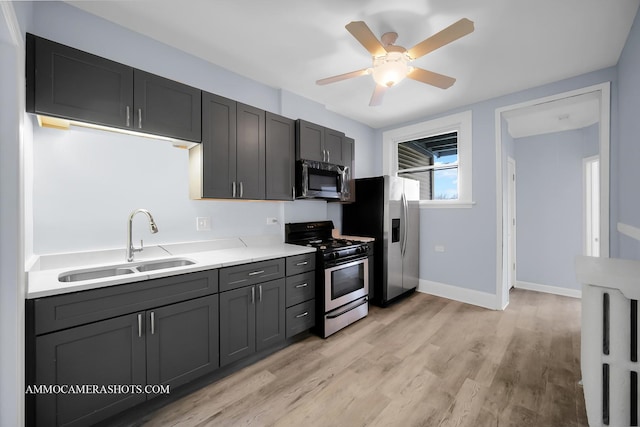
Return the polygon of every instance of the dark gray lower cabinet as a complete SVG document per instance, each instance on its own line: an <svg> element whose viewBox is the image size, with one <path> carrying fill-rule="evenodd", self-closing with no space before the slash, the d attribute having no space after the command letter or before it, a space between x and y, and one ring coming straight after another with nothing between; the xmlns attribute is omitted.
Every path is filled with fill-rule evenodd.
<svg viewBox="0 0 640 427"><path fill-rule="evenodd" d="M110 319L36 337L36 383L40 385L73 385L122 386L169 385L169 390L214 370L219 367L218 346L218 294ZM104 419L155 396L123 390L122 393L38 394L36 401L36 423L40 426L50 425L61 426L89 425Z"/></svg>
<svg viewBox="0 0 640 427"><path fill-rule="evenodd" d="M220 293L220 364L223 366L245 357L251 354L255 353L256 344L255 339L255 309L254 305L255 293L255 287L251 286Z"/></svg>
<svg viewBox="0 0 640 427"><path fill-rule="evenodd" d="M257 352L274 345L283 342L285 338L285 278L256 285L258 297L256 307L256 340Z"/></svg>
<svg viewBox="0 0 640 427"><path fill-rule="evenodd" d="M218 343L218 294L170 305L146 312L147 327L146 339L147 361L147 384L153 385L160 384L168 384L172 388L186 383L198 377L214 370L219 366Z"/></svg>
<svg viewBox="0 0 640 427"><path fill-rule="evenodd" d="M54 386L54 392L27 394L27 425L48 426L85 426L97 423L156 396L153 390L144 390L145 386L168 385L170 393L176 387L217 369L219 365L219 323L218 270L211 270L48 297L27 301L27 386L43 387ZM84 386L81 392L67 392L61 387Z"/></svg>
<svg viewBox="0 0 640 427"><path fill-rule="evenodd" d="M285 337L285 278L275 280L220 293L220 365L224 366L241 359L268 347L284 341Z"/></svg>
<svg viewBox="0 0 640 427"><path fill-rule="evenodd" d="M139 325L138 314L131 314L41 336L36 339L36 377L38 385L90 385L105 386L113 384L128 385L134 384L145 385L146 378L145 338L139 334ZM119 394L83 394L43 393L37 395L35 412L37 426L86 426L107 418L146 400L146 395L129 393Z"/></svg>

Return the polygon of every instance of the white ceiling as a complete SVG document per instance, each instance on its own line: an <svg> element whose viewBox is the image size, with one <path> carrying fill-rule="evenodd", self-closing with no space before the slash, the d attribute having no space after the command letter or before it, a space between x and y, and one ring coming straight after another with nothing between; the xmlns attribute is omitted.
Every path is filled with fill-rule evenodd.
<svg viewBox="0 0 640 427"><path fill-rule="evenodd" d="M400 123L460 106L616 65L637 11L640 0L391 0L131 0L127 1L69 1L75 6L272 87L281 88L323 104L330 110L377 128ZM371 56L343 27L351 21L364 20L377 37L390 30L400 34L396 43L408 48L464 17L475 22L475 32L415 61L416 66L457 78L452 88L443 90L408 79L387 91L382 106L368 107L374 84L369 75L324 86L314 84L318 79L370 67Z"/></svg>

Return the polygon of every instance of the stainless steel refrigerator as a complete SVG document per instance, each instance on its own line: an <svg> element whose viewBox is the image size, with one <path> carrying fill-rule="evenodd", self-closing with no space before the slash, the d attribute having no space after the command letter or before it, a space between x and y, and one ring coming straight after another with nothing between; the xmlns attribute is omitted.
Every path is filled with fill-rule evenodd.
<svg viewBox="0 0 640 427"><path fill-rule="evenodd" d="M372 237L376 239L374 245L373 264L370 259L370 301L376 305L385 306L392 301L412 292L417 288L419 279L419 245L420 227L419 204L419 181L388 176L355 179L355 202L343 205L342 216L342 234L347 235Z"/></svg>

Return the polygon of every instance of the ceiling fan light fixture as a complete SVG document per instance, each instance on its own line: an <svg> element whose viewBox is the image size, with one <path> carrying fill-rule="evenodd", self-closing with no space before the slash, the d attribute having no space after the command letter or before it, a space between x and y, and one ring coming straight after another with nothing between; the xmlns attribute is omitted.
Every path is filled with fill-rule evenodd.
<svg viewBox="0 0 640 427"><path fill-rule="evenodd" d="M409 60L410 60L407 54L402 52L388 52L386 55L374 58L372 75L375 82L379 85L389 87L394 86L404 79L411 70L411 68L408 64Z"/></svg>

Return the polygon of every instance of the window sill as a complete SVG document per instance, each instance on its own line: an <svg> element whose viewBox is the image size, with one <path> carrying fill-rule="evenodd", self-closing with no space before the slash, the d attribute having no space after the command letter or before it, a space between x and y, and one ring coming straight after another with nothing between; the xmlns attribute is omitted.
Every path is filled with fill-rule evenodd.
<svg viewBox="0 0 640 427"><path fill-rule="evenodd" d="M421 208L470 208L472 207L477 203L472 201L468 202L456 200L455 201L435 200L423 200L419 202L420 209Z"/></svg>

